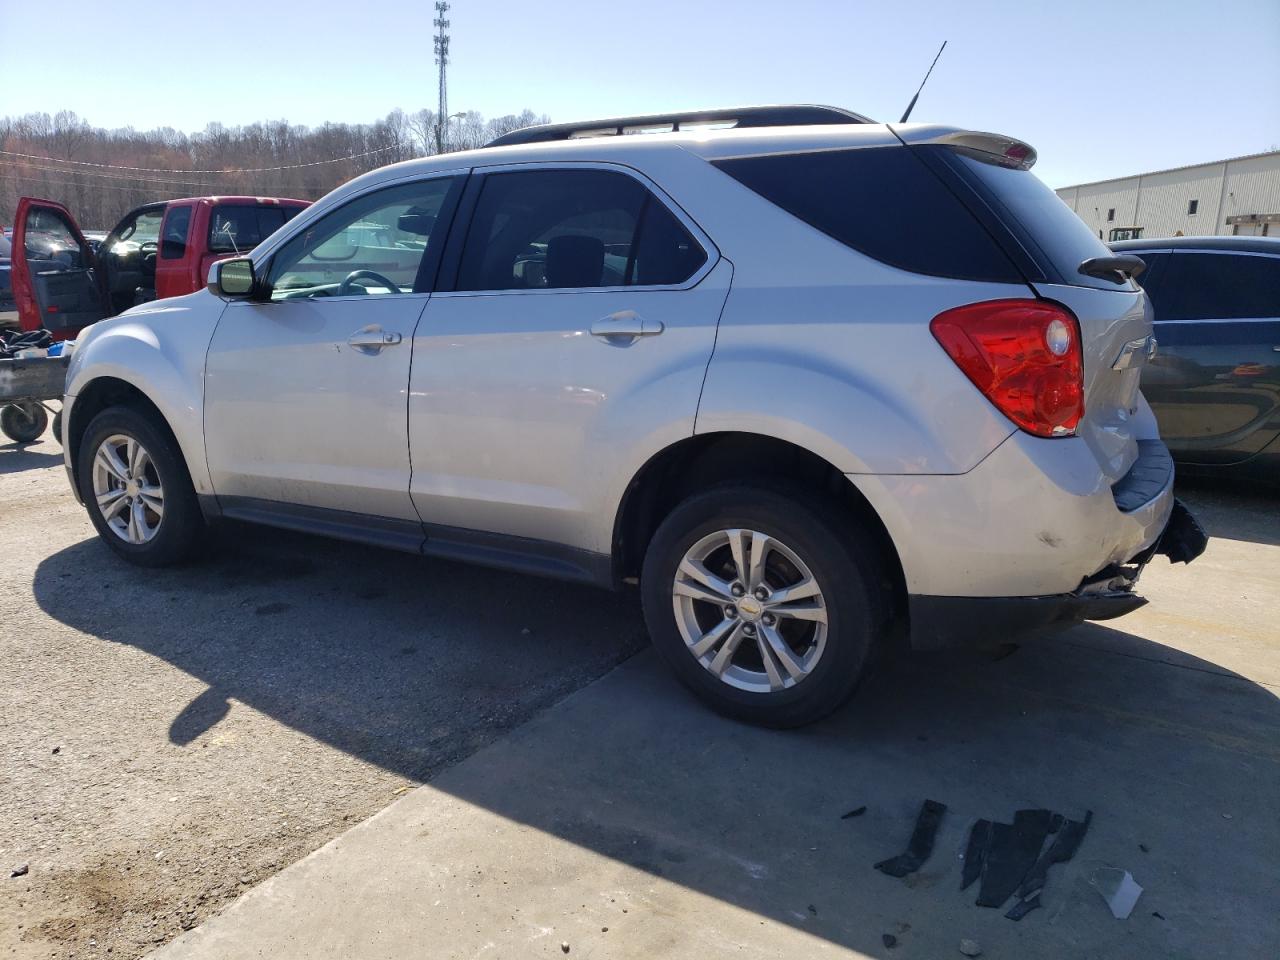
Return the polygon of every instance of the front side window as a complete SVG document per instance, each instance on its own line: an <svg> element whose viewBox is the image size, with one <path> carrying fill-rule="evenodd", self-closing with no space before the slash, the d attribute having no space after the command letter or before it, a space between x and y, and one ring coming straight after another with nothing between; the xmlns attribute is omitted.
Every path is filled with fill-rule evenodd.
<svg viewBox="0 0 1280 960"><path fill-rule="evenodd" d="M29 261L39 261L44 269L50 269L44 264L58 264L57 268L70 271L84 269L87 265L87 259L69 224L59 212L38 207L30 210L26 218L25 231L25 255Z"/></svg>
<svg viewBox="0 0 1280 960"><path fill-rule="evenodd" d="M612 171L549 169L490 174L485 180L464 246L455 289L462 291L599 288L633 285L677 285L688 280L706 261L705 251L666 206L641 183L628 175Z"/></svg>
<svg viewBox="0 0 1280 960"><path fill-rule="evenodd" d="M272 300L342 296L402 294L424 291L428 278L419 278L424 259L435 238L442 243L444 222L438 232L435 226L448 197L461 181L456 177L440 177L391 187L362 196L323 216L287 242L273 258L268 274Z"/></svg>

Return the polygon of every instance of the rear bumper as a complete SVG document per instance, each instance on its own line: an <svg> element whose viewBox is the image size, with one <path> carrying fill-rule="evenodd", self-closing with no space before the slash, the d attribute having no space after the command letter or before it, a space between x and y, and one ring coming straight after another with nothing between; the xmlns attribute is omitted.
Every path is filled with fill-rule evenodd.
<svg viewBox="0 0 1280 960"><path fill-rule="evenodd" d="M1132 592L1117 591L1104 594L1070 594L1036 597L1008 597L986 598L915 596L909 598L910 635L913 650L932 650L1003 643L1030 632L1056 625L1067 625L1087 620L1107 620L1122 616L1146 604L1146 599Z"/></svg>
<svg viewBox="0 0 1280 960"><path fill-rule="evenodd" d="M1172 562L1190 563L1204 551L1208 538L1184 504L1176 501L1168 521L1156 541L1127 564L1112 566L1084 580L1076 590L1068 594L1032 597L946 597L913 595L908 598L912 646L920 651L966 645L1002 643L1028 632L1056 625L1068 625L1086 620L1101 621L1121 617L1145 605L1148 600L1133 592L1145 564L1156 554L1166 555Z"/></svg>
<svg viewBox="0 0 1280 960"><path fill-rule="evenodd" d="M1010 630L1123 615L1141 604L1122 575L1126 567L1139 569L1152 554L1174 511L1173 463L1164 444L1156 438L1140 441L1138 458L1127 475L1113 485L1104 476L1093 453L1082 439L1039 439L1018 432L968 474L947 476L849 476L880 516L899 554L911 608L913 645L924 648L950 644L968 633L1003 634Z"/></svg>

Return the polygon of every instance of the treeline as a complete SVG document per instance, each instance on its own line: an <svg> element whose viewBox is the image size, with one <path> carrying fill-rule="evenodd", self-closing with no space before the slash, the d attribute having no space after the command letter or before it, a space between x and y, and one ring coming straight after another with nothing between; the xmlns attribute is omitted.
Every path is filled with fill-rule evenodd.
<svg viewBox="0 0 1280 960"><path fill-rule="evenodd" d="M437 113L426 109L408 113L398 109L370 124L327 123L315 129L278 120L231 127L212 122L202 131L191 135L167 127L148 131L96 128L71 111L0 118L0 226L11 226L19 197L39 196L66 204L84 229L109 230L125 212L147 202L188 196L235 195L280 196L314 200L345 181L376 167L437 152ZM442 152L475 148L504 133L528 125L547 122L548 118L526 110L519 114L487 119L473 110L451 117L443 130Z"/></svg>

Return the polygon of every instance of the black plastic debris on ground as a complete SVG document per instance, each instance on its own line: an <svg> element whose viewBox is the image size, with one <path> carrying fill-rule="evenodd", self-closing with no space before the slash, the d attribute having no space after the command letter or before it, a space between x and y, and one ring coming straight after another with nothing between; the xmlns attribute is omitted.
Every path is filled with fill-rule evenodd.
<svg viewBox="0 0 1280 960"><path fill-rule="evenodd" d="M1068 861L1073 857L1084 837L1092 817L1092 811L1087 811L1083 821L1064 820L1053 841L1040 855L1014 892L1019 902L1006 914L1010 919L1019 920L1031 909L1039 905L1038 897L1046 882L1048 869L1054 864ZM1034 899L1034 905L1022 909L1022 905Z"/></svg>
<svg viewBox="0 0 1280 960"><path fill-rule="evenodd" d="M977 905L987 907L1000 907L1011 896L1035 863L1049 834L1052 812L1043 808L1016 811L1013 825L993 822L984 856Z"/></svg>
<svg viewBox="0 0 1280 960"><path fill-rule="evenodd" d="M991 821L984 819L979 819L971 829L962 867L961 890L966 889L980 876L989 839L992 825Z"/></svg>
<svg viewBox="0 0 1280 960"><path fill-rule="evenodd" d="M1016 922L1041 905L1039 898L1051 865L1071 860L1082 841L1092 817L1091 811L1080 821L1074 821L1047 810L1021 810L1016 812L1013 824L995 823L984 819L976 822L970 832L962 869L961 890L967 889L980 876L981 882L976 904L980 906L999 908L1012 896L1017 900L1005 915Z"/></svg>
<svg viewBox="0 0 1280 960"><path fill-rule="evenodd" d="M1012 896L1016 900L1004 915L1015 922L1042 906L1040 899L1051 866L1070 860L1081 845L1093 816L1090 810L1080 822L1046 809L1017 810L1012 824L980 819L970 829L961 874L961 891L980 880L976 905L994 908L1002 907ZM918 870L930 856L946 805L927 799L921 809L906 852L874 865L877 870L899 878Z"/></svg>
<svg viewBox="0 0 1280 960"><path fill-rule="evenodd" d="M875 864L875 869L893 877L900 878L917 871L931 855L936 834L946 809L946 805L926 799L921 808L906 852L897 856Z"/></svg>

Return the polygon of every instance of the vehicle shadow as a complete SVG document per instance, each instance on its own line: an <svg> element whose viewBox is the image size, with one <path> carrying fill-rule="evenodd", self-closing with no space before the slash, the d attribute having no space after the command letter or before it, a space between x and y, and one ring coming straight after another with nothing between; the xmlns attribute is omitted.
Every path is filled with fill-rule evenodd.
<svg viewBox="0 0 1280 960"><path fill-rule="evenodd" d="M434 786L516 823L868 956L891 957L885 933L924 956L950 956L963 936L1025 955L1261 956L1280 936L1280 923L1259 891L1276 891L1272 852L1280 843L1271 797L1280 796L1280 703L1274 691L1202 659L1117 629L1090 624L1023 645L1008 657L939 656L898 661L870 680L851 704L828 720L797 732L766 731L723 720L700 707L645 654L496 743L497 737L635 653L646 642L634 597L275 532L232 528L211 558L183 570L141 571L113 561L97 540L78 543L41 562L33 582L36 599L49 616L104 640L140 648L203 680L209 688L173 717L168 739L183 748L217 725L233 699L352 755ZM1009 821L1016 809L1033 805L1095 819L1077 862L1053 870L1041 914L1017 925L958 891L959 861L969 827L979 816ZM903 851L924 798L949 805L934 855L920 872L898 881L872 870L873 863ZM1128 924L1115 921L1085 881L1084 866L1099 860L1130 870L1149 893ZM468 765L444 769L489 743Z"/></svg>
<svg viewBox="0 0 1280 960"><path fill-rule="evenodd" d="M602 591L263 528L228 524L206 557L182 568L146 571L121 562L96 538L76 544L40 562L33 585L36 602L55 619L108 641L141 648L204 681L210 688L173 718L170 742L189 745L226 716L230 698L273 716L315 738L406 777L423 780L457 756L464 755L637 652L648 641L633 599Z"/></svg>
<svg viewBox="0 0 1280 960"><path fill-rule="evenodd" d="M38 445L28 444L19 444L11 442L0 443L0 474L5 474L54 466L63 462L62 448L55 443L47 441Z"/></svg>
<svg viewBox="0 0 1280 960"><path fill-rule="evenodd" d="M1211 536L1275 546L1280 545L1280 486L1270 487L1222 478L1180 477L1177 482L1177 494L1189 507Z"/></svg>

